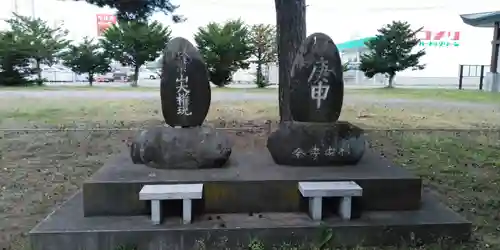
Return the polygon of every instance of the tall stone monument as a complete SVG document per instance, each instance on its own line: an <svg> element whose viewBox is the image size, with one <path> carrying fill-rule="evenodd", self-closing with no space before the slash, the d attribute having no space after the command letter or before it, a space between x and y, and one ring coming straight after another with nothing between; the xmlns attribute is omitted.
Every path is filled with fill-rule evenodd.
<svg viewBox="0 0 500 250"><path fill-rule="evenodd" d="M169 42L163 58L160 95L163 115L166 124L145 129L138 133L131 145L131 157L133 162L137 164L145 164L151 167L166 169L186 169L215 168L224 166L231 153L231 144L225 134L210 127L202 125L207 115L211 100L211 91L209 83L207 68L200 53L189 41L181 37L177 37Z"/></svg>
<svg viewBox="0 0 500 250"><path fill-rule="evenodd" d="M347 165L357 163L363 155L366 144L362 129L344 121L338 121L343 103L344 88L342 64L338 50L331 38L322 33L315 33L306 38L295 58L291 72L290 95L290 109L293 120L281 123L277 131L273 132L268 139L267 146L270 153L277 164L303 166L314 166Z"/></svg>

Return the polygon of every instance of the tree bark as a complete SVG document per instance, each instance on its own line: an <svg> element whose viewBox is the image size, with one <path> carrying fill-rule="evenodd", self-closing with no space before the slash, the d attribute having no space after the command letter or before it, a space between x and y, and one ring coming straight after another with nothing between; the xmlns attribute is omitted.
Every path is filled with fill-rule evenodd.
<svg viewBox="0 0 500 250"><path fill-rule="evenodd" d="M140 67L137 64L134 68L134 71L133 80L131 84L132 87L136 87L138 86L139 72Z"/></svg>
<svg viewBox="0 0 500 250"><path fill-rule="evenodd" d="M257 73L256 78L257 84L259 88L262 87L263 87L262 80L263 82L262 75L262 64L260 61L257 65L257 70L256 68Z"/></svg>
<svg viewBox="0 0 500 250"><path fill-rule="evenodd" d="M390 74L389 77L388 81L388 85L387 88L393 88L393 82L395 75L396 74Z"/></svg>
<svg viewBox="0 0 500 250"><path fill-rule="evenodd" d="M257 59L257 64L256 73L257 71L256 77L257 88L261 88L265 87L262 83L263 79L262 78L262 54L260 49L258 50Z"/></svg>
<svg viewBox="0 0 500 250"><path fill-rule="evenodd" d="M42 86L43 84L42 76L41 65L41 60L37 59L35 61L36 63L35 68L36 66L37 78L37 84L38 86Z"/></svg>
<svg viewBox="0 0 500 250"><path fill-rule="evenodd" d="M306 37L306 9L305 0L275 0L275 4L277 21L277 44L278 54L279 82L279 106L280 122L292 120L290 109L290 71L297 52L302 43Z"/></svg>
<svg viewBox="0 0 500 250"><path fill-rule="evenodd" d="M94 78L94 74L90 72L89 71L88 76L89 86L92 87L93 85Z"/></svg>

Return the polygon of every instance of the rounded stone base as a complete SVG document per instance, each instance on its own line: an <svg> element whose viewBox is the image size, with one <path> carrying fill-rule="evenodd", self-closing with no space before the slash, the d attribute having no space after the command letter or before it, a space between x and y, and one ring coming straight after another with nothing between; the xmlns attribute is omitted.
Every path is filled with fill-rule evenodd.
<svg viewBox="0 0 500 250"><path fill-rule="evenodd" d="M281 165L302 166L316 166L349 165L356 164L362 157L364 153L366 145L366 140L362 129L347 122L339 122L333 123L316 123L294 122L283 122L278 129L269 136L267 143L267 147L272 157L276 163Z"/></svg>
<svg viewBox="0 0 500 250"><path fill-rule="evenodd" d="M135 164L144 164L151 167L163 169L187 169L218 168L223 167L228 160L232 150L231 142L225 134L210 127L201 127L175 128L167 126L157 126L140 131L136 136L132 143L130 152L132 160Z"/></svg>

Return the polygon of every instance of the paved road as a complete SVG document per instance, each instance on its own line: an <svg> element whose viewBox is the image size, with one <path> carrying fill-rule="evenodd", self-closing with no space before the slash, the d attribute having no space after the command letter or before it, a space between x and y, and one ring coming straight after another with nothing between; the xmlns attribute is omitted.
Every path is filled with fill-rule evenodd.
<svg viewBox="0 0 500 250"><path fill-rule="evenodd" d="M101 99L160 99L159 91L90 91L68 90L46 91L35 91L9 90L7 91L0 91L0 97L18 97L41 98L78 98ZM248 93L236 91L229 91L227 92L218 92L212 93L212 99L215 101L230 100L228 101L239 100L277 100L276 94L272 93Z"/></svg>
<svg viewBox="0 0 500 250"><path fill-rule="evenodd" d="M46 91L33 91L11 90L0 91L0 98L18 97L37 98L78 98L101 99L159 99L159 92L153 91L90 91L68 90ZM379 96L371 96L364 94L345 94L344 103L362 103L396 107L403 105L413 105L435 107L464 108L500 108L500 105L479 103L430 100L402 99L392 98L382 98ZM277 93L257 93L238 91L229 91L227 92L216 92L212 93L212 101L277 101Z"/></svg>
<svg viewBox="0 0 500 250"><path fill-rule="evenodd" d="M456 82L445 84L436 85L436 84L423 83L417 82L418 83L398 84L395 85L399 88L416 88L427 89L431 88L448 89L456 89L458 86ZM88 83L80 82L63 82L59 83L46 83L47 86L63 87L64 86L86 86ZM144 87L150 87L159 88L160 84L160 80L157 79L155 80L146 79L139 82L139 86ZM108 83L95 83L95 87L101 86L112 87L121 87L125 88L129 87L129 83L119 82L112 82ZM345 87L348 88L379 88L384 86L380 83L375 84L366 84L362 85L354 84L346 84ZM252 84L242 84L234 83L227 86L229 88L243 88L256 87ZM463 88L468 89L477 89L479 84L475 83L469 83L465 82L463 85ZM272 85L268 88L276 88L278 85Z"/></svg>
<svg viewBox="0 0 500 250"><path fill-rule="evenodd" d="M456 89L458 86L458 77L411 77L399 76L396 77L395 86L399 88L431 88L452 89ZM366 80L356 83L355 79L347 77L344 82L346 87L366 88L367 87L382 87L384 83L376 81ZM462 82L464 89L478 89L479 85L479 78L475 77L465 77ZM160 79L139 79L139 86L146 87L160 87ZM54 86L84 86L88 83L82 82L59 82L57 83L46 83L47 85ZM108 83L95 83L96 86L128 87L130 83L120 82L112 82ZM249 86L254 87L254 86L251 82L245 83L236 81L229 85L230 88L248 88Z"/></svg>

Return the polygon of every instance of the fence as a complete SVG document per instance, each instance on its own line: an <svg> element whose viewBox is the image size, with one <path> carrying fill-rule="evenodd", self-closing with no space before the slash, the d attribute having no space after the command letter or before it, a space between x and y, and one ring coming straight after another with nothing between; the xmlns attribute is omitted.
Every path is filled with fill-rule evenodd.
<svg viewBox="0 0 500 250"><path fill-rule="evenodd" d="M484 80L480 76L481 65L478 65L477 74L474 67L464 67L463 75L458 74L454 77L426 77L412 76L396 75L393 83L395 87L418 88L428 88L451 89L457 89L457 81L459 84L458 89L474 89L476 90L482 88L482 84ZM356 85L382 87L388 85L388 78L382 75L376 75L373 79L366 78L362 72L358 70L350 70L344 73L344 80L346 85L356 86ZM490 66L484 65L484 72L488 71ZM475 66L473 65L462 65L465 66Z"/></svg>
<svg viewBox="0 0 500 250"><path fill-rule="evenodd" d="M47 70L43 70L41 75L43 80L45 78L47 82L87 82L87 76L74 73L74 72L67 71ZM35 77L37 76L33 76L31 77Z"/></svg>
<svg viewBox="0 0 500 250"><path fill-rule="evenodd" d="M457 88L457 80L458 82L458 89L476 89L483 90L485 74L489 71L489 65L459 65L459 72L458 77L416 77L396 76L394 83L396 87L448 88ZM359 70L354 69L344 72L344 81L346 85L382 87L387 85L387 78L383 75L378 74L371 79L365 77L363 72ZM80 83L87 82L87 77L84 75L80 75L73 72L61 71L44 70L41 77L50 83ZM277 85L278 80L277 73L277 67L270 68L266 68L265 76L270 80L271 85ZM249 86L255 83L252 81L239 81L235 79L234 84L243 86L247 85Z"/></svg>
<svg viewBox="0 0 500 250"><path fill-rule="evenodd" d="M489 71L489 65L459 65L459 78L458 87L461 91L463 88L464 79L471 79L478 80L479 84L478 88L479 90L483 90L483 86L485 74L485 69Z"/></svg>

